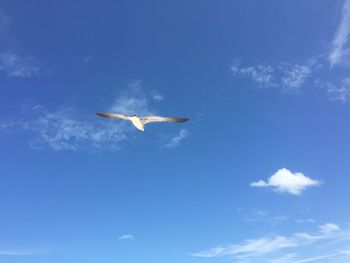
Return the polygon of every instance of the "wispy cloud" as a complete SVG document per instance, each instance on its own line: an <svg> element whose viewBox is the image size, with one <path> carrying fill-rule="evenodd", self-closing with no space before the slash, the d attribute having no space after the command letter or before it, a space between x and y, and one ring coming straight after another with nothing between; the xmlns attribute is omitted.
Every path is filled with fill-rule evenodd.
<svg viewBox="0 0 350 263"><path fill-rule="evenodd" d="M274 68L272 65L264 64L259 64L255 66L241 67L238 62L231 66L231 72L232 72L234 76L251 78L253 81L261 86L266 87L271 87L276 86L274 78Z"/></svg>
<svg viewBox="0 0 350 263"><path fill-rule="evenodd" d="M350 97L350 78L345 78L343 79L342 79L336 83L329 81L323 82L319 80L315 80L315 86L317 87L325 90L330 100L335 101L340 101L344 103L348 101Z"/></svg>
<svg viewBox="0 0 350 263"><path fill-rule="evenodd" d="M258 224L265 223L271 225L275 225L279 224L288 220L288 217L286 216L281 216L271 215L268 211L260 209L256 209L251 213L247 215L243 218L244 221L252 223L260 223Z"/></svg>
<svg viewBox="0 0 350 263"><path fill-rule="evenodd" d="M342 62L343 58L348 56L349 50L350 49L345 49L347 43L349 38L350 30L350 0L345 0L343 5L340 24L339 25L335 35L332 43L332 47L331 51L329 55L329 61L332 67L337 64Z"/></svg>
<svg viewBox="0 0 350 263"><path fill-rule="evenodd" d="M325 263L324 259L341 260L339 259L346 260L346 258L349 258L346 253L346 252L342 250L334 252L316 256L306 257L302 258L298 258L296 253L292 254L288 254L282 257L274 259L268 262L271 263L302 263L315 262L319 262L321 259L323 263L324 261ZM341 261L336 261L339 262Z"/></svg>
<svg viewBox="0 0 350 263"><path fill-rule="evenodd" d="M131 234L125 234L121 236L117 239L121 241L128 240L126 241L131 241L135 240L135 236Z"/></svg>
<svg viewBox="0 0 350 263"><path fill-rule="evenodd" d="M251 187L272 187L276 191L282 193L289 193L295 195L299 195L309 187L313 186L317 186L321 184L321 182L310 178L301 173L294 173L289 170L283 167L270 177L269 177L267 182L260 180L256 182L251 183Z"/></svg>
<svg viewBox="0 0 350 263"><path fill-rule="evenodd" d="M89 55L90 56L86 56L83 60L82 59L83 63L87 63L91 62L94 58L93 56Z"/></svg>
<svg viewBox="0 0 350 263"><path fill-rule="evenodd" d="M121 149L122 142L132 138L131 135L135 133L135 130L130 122L98 118L95 114L90 112L87 114L82 110L70 105L63 105L55 109L49 109L43 105L35 104L25 104L21 109L17 115L4 119L0 118L0 135L15 135L19 133L29 138L30 145L36 149L43 149L47 148L56 151L74 151L85 150L94 152L107 151L115 151ZM140 81L129 83L127 88L120 94L110 106L106 108L96 109L98 111L109 111L119 113L146 115L153 115L155 112L150 105L151 97L146 94L143 90ZM169 143L168 147L176 147L189 133L185 130L181 130L179 134L173 137Z"/></svg>
<svg viewBox="0 0 350 263"><path fill-rule="evenodd" d="M9 24L10 26L11 21L10 17L7 15L0 9L0 35L8 30Z"/></svg>
<svg viewBox="0 0 350 263"><path fill-rule="evenodd" d="M332 223L319 226L319 231L314 233L298 232L288 236L278 235L270 237L264 237L252 239L248 239L238 244L220 245L209 249L194 253L189 254L196 257L205 257L207 258L225 256L233 256L237 259L246 259L246 262L256 262L256 258L259 257L259 262L289 262L286 260L295 260L293 262L309 262L304 259L299 261L295 259L295 253L290 253L283 257L278 259L269 258L270 255L273 256L275 252L287 249L293 249L301 247L311 247L315 242L327 241L331 242L332 241L343 242L342 245L346 245L350 236L349 230L341 230L340 227ZM251 259L253 261L247 261ZM309 259L311 263L311 259Z"/></svg>
<svg viewBox="0 0 350 263"><path fill-rule="evenodd" d="M246 78L250 79L260 87L271 88L280 88L284 92L292 92L300 90L300 89L307 79L311 76L312 72L312 68L315 66L313 60L309 60L304 63L298 63L282 62L275 64L260 64L253 66L241 66L240 63L236 62L231 66L231 71L234 77Z"/></svg>
<svg viewBox="0 0 350 263"><path fill-rule="evenodd" d="M307 218L305 219L295 219L295 222L302 224L305 223L313 223L317 222L313 219L311 218Z"/></svg>
<svg viewBox="0 0 350 263"><path fill-rule="evenodd" d="M30 143L33 148L49 148L56 151L71 150L75 151L83 149L90 149L99 150L101 149L114 151L120 148L119 143L127 138L125 134L125 127L120 123L99 121L94 115L89 118L82 117L80 113L71 106L61 106L58 110L50 111L42 105L25 105L22 111L22 116L11 121L4 121L0 122L0 127L11 132L17 130L26 132L30 139ZM90 120L94 118L97 120Z"/></svg>
<svg viewBox="0 0 350 263"><path fill-rule="evenodd" d="M215 257L229 255L245 255L246 257L250 257L257 256L268 253L285 248L295 247L299 244L292 238L287 237L283 236L275 236L277 237L269 238L249 239L244 241L242 244L238 244L223 246L219 246L203 251L196 253L192 253L191 256L202 257Z"/></svg>
<svg viewBox="0 0 350 263"><path fill-rule="evenodd" d="M142 88L142 84L140 80L135 80L137 81L132 81L128 84L128 88L117 98L109 110L113 112L125 114L136 114L140 116L150 115L155 114L155 110L151 109L149 101L147 97Z"/></svg>
<svg viewBox="0 0 350 263"><path fill-rule="evenodd" d="M181 129L178 134L177 134L170 138L169 142L166 144L165 145L166 148L171 148L179 146L182 140L183 140L189 136L189 132L185 129Z"/></svg>
<svg viewBox="0 0 350 263"><path fill-rule="evenodd" d="M43 66L42 62L37 59L31 55L28 55L22 52L18 52L17 44L13 41L16 37L11 30L10 26L13 20L4 12L0 8L0 35L1 39L0 46L0 73L4 73L9 77L14 77L23 78L41 75ZM23 47L18 49L23 50Z"/></svg>
<svg viewBox="0 0 350 263"><path fill-rule="evenodd" d="M306 80L311 74L312 73L311 68L309 65L292 64L286 63L286 64L280 67L283 74L281 78L281 85L283 89L283 91L294 91L300 89Z"/></svg>
<svg viewBox="0 0 350 263"><path fill-rule="evenodd" d="M154 94L153 97L154 100L157 101L162 101L164 98L164 96L160 94Z"/></svg>
<svg viewBox="0 0 350 263"><path fill-rule="evenodd" d="M0 71L2 71L6 73L9 77L19 77L23 78L28 77L39 75L41 71L41 62L31 56L22 56L18 54L11 51L8 51L0 53Z"/></svg>
<svg viewBox="0 0 350 263"><path fill-rule="evenodd" d="M48 252L48 250L26 250L10 249L6 250L4 249L0 249L0 256L35 256L45 254L49 253Z"/></svg>

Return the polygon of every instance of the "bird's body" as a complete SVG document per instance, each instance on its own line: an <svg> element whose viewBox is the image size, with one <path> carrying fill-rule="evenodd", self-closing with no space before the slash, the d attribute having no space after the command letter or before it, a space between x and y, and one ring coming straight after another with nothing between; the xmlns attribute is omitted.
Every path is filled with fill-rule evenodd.
<svg viewBox="0 0 350 263"><path fill-rule="evenodd" d="M122 119L131 121L134 126L138 129L142 131L144 131L144 125L148 123L155 122L184 122L188 121L188 118L173 118L169 117L153 116L149 116L139 117L136 115L126 115L122 114L106 113L95 113L99 116L107 118Z"/></svg>
<svg viewBox="0 0 350 263"><path fill-rule="evenodd" d="M142 131L144 131L144 124L140 118L136 116L132 116L130 117L129 118L129 119L136 128Z"/></svg>

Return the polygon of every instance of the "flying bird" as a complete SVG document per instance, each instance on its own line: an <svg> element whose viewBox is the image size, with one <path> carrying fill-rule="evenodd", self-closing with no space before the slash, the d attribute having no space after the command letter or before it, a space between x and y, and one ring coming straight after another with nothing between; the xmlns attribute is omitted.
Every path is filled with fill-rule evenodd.
<svg viewBox="0 0 350 263"><path fill-rule="evenodd" d="M140 117L136 115L126 115L122 114L106 113L96 113L96 115L101 116L99 117L118 119L127 120L131 121L134 126L138 129L142 131L144 131L144 125L148 123L155 122L185 122L189 120L188 118L174 118L170 117L152 116L148 116Z"/></svg>

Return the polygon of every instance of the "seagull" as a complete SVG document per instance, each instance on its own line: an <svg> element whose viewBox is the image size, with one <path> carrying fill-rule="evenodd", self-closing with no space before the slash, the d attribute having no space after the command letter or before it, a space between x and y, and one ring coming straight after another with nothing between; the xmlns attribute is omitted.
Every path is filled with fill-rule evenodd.
<svg viewBox="0 0 350 263"><path fill-rule="evenodd" d="M148 123L155 122L185 122L189 120L188 118L174 118L170 117L152 116L148 116L140 117L136 115L126 115L122 114L106 113L96 113L98 116L106 118L120 119L127 120L131 121L134 126L139 130L144 131L144 125Z"/></svg>

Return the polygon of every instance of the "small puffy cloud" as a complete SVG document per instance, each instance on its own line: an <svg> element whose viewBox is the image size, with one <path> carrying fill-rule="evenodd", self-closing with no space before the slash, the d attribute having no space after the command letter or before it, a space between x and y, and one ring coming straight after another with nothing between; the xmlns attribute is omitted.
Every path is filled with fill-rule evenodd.
<svg viewBox="0 0 350 263"><path fill-rule="evenodd" d="M18 54L11 51L8 51L0 53L0 71L2 71L6 73L9 77L18 77L22 78L29 77L37 75L39 75L41 71L41 63L36 59L30 56L22 56Z"/></svg>
<svg viewBox="0 0 350 263"><path fill-rule="evenodd" d="M180 142L189 136L189 132L185 129L181 129L179 133L176 135L170 138L169 142L164 146L167 148L171 148L179 146Z"/></svg>
<svg viewBox="0 0 350 263"><path fill-rule="evenodd" d="M123 241L125 240L132 241L135 239L134 235L129 234L125 234L121 236L118 238L118 240Z"/></svg>
<svg viewBox="0 0 350 263"><path fill-rule="evenodd" d="M153 94L153 100L158 101L158 102L163 100L164 98L164 96L159 94L155 94L154 96Z"/></svg>
<svg viewBox="0 0 350 263"><path fill-rule="evenodd" d="M321 183L320 181L312 179L308 177L301 173L294 173L287 169L285 168L279 170L274 174L268 178L267 182L260 180L256 182L251 183L251 187L272 187L275 191L283 193L289 193L295 195L299 195L309 187L314 186L320 185Z"/></svg>

